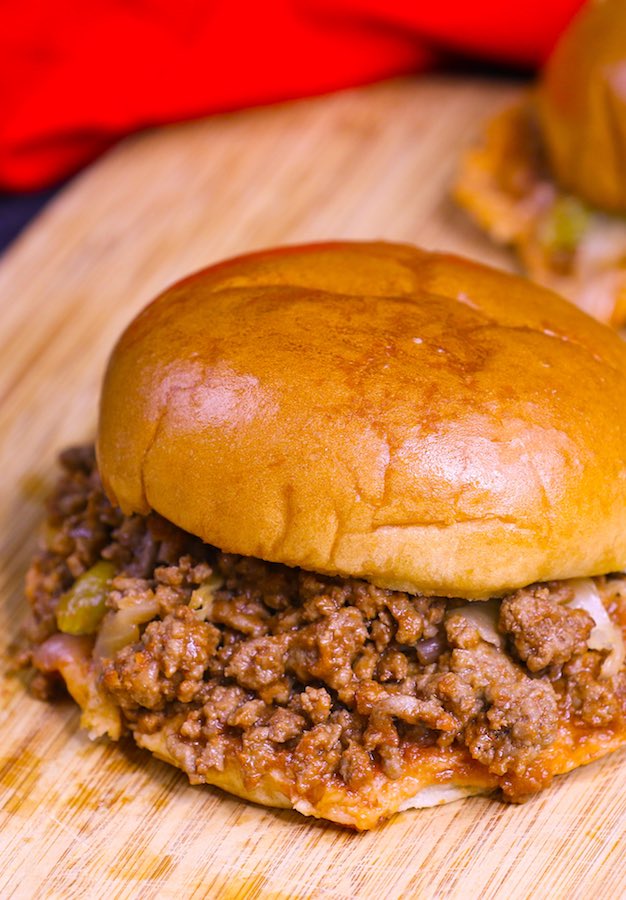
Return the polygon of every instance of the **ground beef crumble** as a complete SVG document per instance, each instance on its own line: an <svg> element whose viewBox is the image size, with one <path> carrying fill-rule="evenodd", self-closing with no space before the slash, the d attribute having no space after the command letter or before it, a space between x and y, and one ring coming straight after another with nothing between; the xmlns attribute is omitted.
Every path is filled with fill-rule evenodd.
<svg viewBox="0 0 626 900"><path fill-rule="evenodd" d="M503 599L500 611L500 628L511 640L519 659L523 661L532 673L554 666L561 666L573 657L584 653L594 622L589 613L579 609L567 609L553 594L548 586L536 586L515 593Z"/></svg>
<svg viewBox="0 0 626 900"><path fill-rule="evenodd" d="M49 503L43 545L28 573L26 591L32 612L25 630L31 650L24 659L32 663L32 651L57 632L56 611L61 597L81 575L102 559L114 564L115 575L109 586L95 656L105 631L124 616L132 618L131 640L102 653L97 664L101 687L120 708L125 726L137 734L151 734L171 724L167 749L195 783L235 755L251 785L279 762L289 767L298 788L312 797L330 777L340 779L356 791L380 768L391 779L401 776L406 746L462 745L470 756L502 779L503 788L514 801L543 786L530 773L539 753L553 742L564 716L586 727L610 727L626 716L626 688L623 674L609 680L600 673L605 654L587 649L593 621L585 611L567 608L567 582L531 586L505 597L499 605L498 634L501 647L486 639L460 609L464 602L382 590L360 580L327 577L255 559L221 553L155 515L127 517L110 505L101 488L92 448L76 448L62 454L63 475ZM611 612L624 618L621 579L610 581ZM33 690L48 697L58 676L40 671L33 680Z"/></svg>

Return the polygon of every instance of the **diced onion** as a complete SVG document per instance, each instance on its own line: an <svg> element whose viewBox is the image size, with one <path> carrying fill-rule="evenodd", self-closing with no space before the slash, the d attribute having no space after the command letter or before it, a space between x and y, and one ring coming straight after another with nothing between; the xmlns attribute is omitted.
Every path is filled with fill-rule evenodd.
<svg viewBox="0 0 626 900"><path fill-rule="evenodd" d="M148 597L125 607L108 613L103 620L99 631L94 650L94 658L111 658L123 647L138 641L140 637L140 631L139 626L148 622L159 613L159 604L155 597Z"/></svg>
<svg viewBox="0 0 626 900"><path fill-rule="evenodd" d="M189 608L203 621L211 618L214 596L214 592L222 586L223 582L223 578L214 573L196 589L192 592Z"/></svg>
<svg viewBox="0 0 626 900"><path fill-rule="evenodd" d="M99 630L94 650L94 658L111 658L124 647L139 641L141 635L140 626L149 622L157 616L160 610L159 603L154 595L148 595L140 600L130 595L121 599L119 609L106 613ZM224 582L218 575L213 575L193 591L189 606L200 619L210 618L214 591Z"/></svg>
<svg viewBox="0 0 626 900"><path fill-rule="evenodd" d="M598 650L610 651L602 666L601 673L603 677L611 677L617 674L622 667L626 653L622 631L610 618L602 601L596 585L591 578L579 578L568 581L574 591L574 598L565 605L572 608L585 610L594 621L595 625L590 634L588 641L589 649Z"/></svg>
<svg viewBox="0 0 626 900"><path fill-rule="evenodd" d="M475 601L454 610L454 614L460 614L475 626L483 640L499 648L504 646L503 638L497 629L500 605L500 601L494 598L487 601Z"/></svg>

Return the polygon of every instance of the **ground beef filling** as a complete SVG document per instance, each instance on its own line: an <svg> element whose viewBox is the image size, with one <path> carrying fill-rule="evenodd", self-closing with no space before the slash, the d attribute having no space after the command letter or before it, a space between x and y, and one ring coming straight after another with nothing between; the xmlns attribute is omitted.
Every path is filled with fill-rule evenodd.
<svg viewBox="0 0 626 900"><path fill-rule="evenodd" d="M27 658L37 666L38 649L56 634L61 599L83 574L104 560L112 565L101 617L94 629L94 659L100 691L121 710L124 725L137 736L166 730L168 752L196 783L235 757L250 784L277 766L287 770L300 791L310 794L333 778L358 791L380 770L391 780L401 776L407 755L419 748L455 746L498 777L508 798L518 800L548 783L550 773L536 774L539 755L556 740L564 720L585 727L618 727L626 712L624 674L608 679L600 671L607 653L587 649L594 621L586 611L565 606L572 589L564 582L531 586L497 601L491 635L466 614L466 601L418 596L380 589L360 580L327 577L252 558L223 554L155 515L124 517L103 495L91 448L68 450L61 458L64 473L51 500L44 544L28 572L27 591L32 613L26 630L31 649ZM597 579L605 604L615 621L624 621L622 577ZM48 697L60 679L57 672L41 671L32 680L34 691Z"/></svg>

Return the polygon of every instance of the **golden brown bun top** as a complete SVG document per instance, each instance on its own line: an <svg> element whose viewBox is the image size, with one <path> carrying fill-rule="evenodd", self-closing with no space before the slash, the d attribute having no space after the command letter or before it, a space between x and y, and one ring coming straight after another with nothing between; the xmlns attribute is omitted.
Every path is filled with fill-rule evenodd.
<svg viewBox="0 0 626 900"><path fill-rule="evenodd" d="M581 11L563 35L545 68L538 92L538 108L547 151L554 174L561 185L600 208L612 211L626 211L626 0L592 0Z"/></svg>
<svg viewBox="0 0 626 900"><path fill-rule="evenodd" d="M416 592L479 598L537 581L609 572L626 567L626 346L617 335L549 292L525 280L455 257L389 243L341 243L274 250L236 259L198 273L167 290L135 319L118 342L109 364L102 395L98 453L105 489L126 513L153 510L221 549L313 570L365 578L378 585Z"/></svg>

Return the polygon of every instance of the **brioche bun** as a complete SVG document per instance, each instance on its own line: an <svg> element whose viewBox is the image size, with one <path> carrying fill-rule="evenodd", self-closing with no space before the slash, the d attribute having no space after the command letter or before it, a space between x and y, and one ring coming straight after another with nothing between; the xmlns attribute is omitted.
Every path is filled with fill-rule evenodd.
<svg viewBox="0 0 626 900"><path fill-rule="evenodd" d="M615 212L626 212L626 3L622 0L596 0L585 5L572 24L564 33L543 72L537 97L542 132L553 173L561 185L599 208Z"/></svg>
<svg viewBox="0 0 626 900"><path fill-rule="evenodd" d="M626 347L616 335L552 293L525 280L456 257L384 243L339 243L288 248L245 256L205 270L171 287L129 325L112 354L102 393L97 457L106 492L125 513L154 511L222 550L325 573L363 578L376 585L416 593L481 599L536 582L617 571L626 565Z"/></svg>

